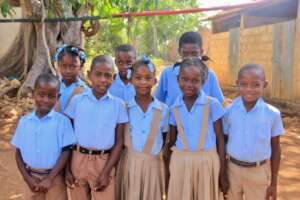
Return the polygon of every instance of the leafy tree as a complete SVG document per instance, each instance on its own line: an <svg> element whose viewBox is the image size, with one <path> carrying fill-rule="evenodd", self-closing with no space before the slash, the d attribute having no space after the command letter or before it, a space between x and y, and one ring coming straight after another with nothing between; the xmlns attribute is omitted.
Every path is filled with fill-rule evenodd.
<svg viewBox="0 0 300 200"><path fill-rule="evenodd" d="M23 83L20 92L27 88L32 88L34 81L39 74L46 71L51 71L55 74L55 69L53 61L53 56L57 47L63 43L67 43L81 47L85 45L88 55L93 56L100 53L111 54L113 50L118 44L125 43L132 43L141 52L156 56L166 56L169 47L172 42L177 40L178 35L185 31L198 29L200 16L195 14L191 15L178 15L158 17L128 18L112 18L112 13L129 12L137 12L147 10L189 8L197 6L197 0L168 0L160 1L156 0L152 1L144 0L0 0L0 9L3 16L11 16L14 12L11 5L21 7L22 15L23 18L31 18L44 20L45 18L70 17L79 17L87 15L100 16L106 19L98 21L79 21L48 23L22 23L20 30L14 42L4 56L0 58L0 76L17 76ZM82 42L86 39L86 43Z"/></svg>

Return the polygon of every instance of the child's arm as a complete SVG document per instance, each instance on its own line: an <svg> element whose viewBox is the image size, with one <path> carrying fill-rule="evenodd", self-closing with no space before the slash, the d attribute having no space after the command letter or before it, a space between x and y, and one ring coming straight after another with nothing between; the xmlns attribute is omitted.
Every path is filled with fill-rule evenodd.
<svg viewBox="0 0 300 200"><path fill-rule="evenodd" d="M40 180L34 177L29 174L26 168L26 166L22 158L21 154L20 149L17 148L16 151L15 156L17 165L20 172L23 177L23 178L33 193L34 192L39 192L39 190L40 190L38 185L40 181Z"/></svg>
<svg viewBox="0 0 300 200"><path fill-rule="evenodd" d="M96 191L100 191L105 189L109 184L110 175L111 171L113 168L117 163L120 157L122 151L124 140L124 131L125 123L121 123L116 125L116 137L114 147L113 145L112 150L106 163L98 179L98 182L95 188Z"/></svg>
<svg viewBox="0 0 300 200"><path fill-rule="evenodd" d="M220 183L221 191L225 194L227 193L229 186L229 184L227 175L226 158L225 151L224 138L222 128L222 121L223 120L219 119L214 122L214 130L216 134L217 150L219 155L220 161Z"/></svg>
<svg viewBox="0 0 300 200"><path fill-rule="evenodd" d="M162 102L166 103L165 102L166 100L166 96L167 90L166 92L167 82L167 69L164 69L164 70L161 75L160 78L158 85L156 89L155 94L156 98Z"/></svg>
<svg viewBox="0 0 300 200"><path fill-rule="evenodd" d="M55 178L64 168L69 160L70 156L70 150L71 149L67 148L63 150L58 160L52 169L49 175L38 184L43 192L47 192L50 187L51 187L52 183Z"/></svg>
<svg viewBox="0 0 300 200"><path fill-rule="evenodd" d="M280 137L281 136L271 137L271 145L272 151L270 163L271 165L271 182L268 188L267 189L266 195L266 199L270 199L272 196L272 199L276 199L277 195L277 180L280 163L281 156Z"/></svg>

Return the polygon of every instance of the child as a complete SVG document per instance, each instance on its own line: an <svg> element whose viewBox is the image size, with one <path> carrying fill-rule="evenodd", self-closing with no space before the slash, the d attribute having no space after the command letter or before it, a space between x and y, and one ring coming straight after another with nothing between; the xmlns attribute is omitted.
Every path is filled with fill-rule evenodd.
<svg viewBox="0 0 300 200"><path fill-rule="evenodd" d="M119 193L116 199L121 200L158 200L163 198L164 192L164 184L163 163L160 155L163 144L163 136L168 130L168 110L167 106L159 101L151 95L151 89L156 84L155 71L155 67L148 57L144 56L142 59L137 61L132 67L131 81L136 91L135 97L128 104L129 123L125 133L125 141L126 150L122 162L120 162L118 174L119 181L118 190Z"/></svg>
<svg viewBox="0 0 300 200"><path fill-rule="evenodd" d="M176 98L182 94L182 93L178 84L177 79L181 66L177 63L172 67L167 67L162 73L159 84L156 91L156 97L161 101L165 103L170 106L175 102ZM203 52L202 45L202 39L198 32L186 32L180 37L179 42L179 53L182 59L190 57L201 57ZM224 99L222 92L215 74L211 69L209 69L207 79L201 89L209 96L214 97L218 99L220 103L223 103Z"/></svg>
<svg viewBox="0 0 300 200"><path fill-rule="evenodd" d="M233 101L231 105L227 107L224 119L224 133L228 136L227 151L229 160L228 163L229 189L228 200L242 200L244 195L245 200L255 200L276 199L277 178L280 160L280 136L284 131L282 122L279 110L263 101L262 97L263 91L267 84L264 71L260 65L254 64L247 64L239 70L238 76L237 85L240 96ZM268 160L271 160L271 179L270 181L269 172Z"/></svg>
<svg viewBox="0 0 300 200"><path fill-rule="evenodd" d="M38 199L57 200L67 200L66 186L61 173L69 159L70 153L70 145L76 143L76 140L70 120L63 115L52 110L58 97L60 81L56 77L50 74L42 74L36 79L34 87L34 99L36 106L35 111L21 118L14 136L11 142L16 148L16 159L18 167L27 185L26 190L26 195L25 199L30 199L34 200Z"/></svg>
<svg viewBox="0 0 300 200"><path fill-rule="evenodd" d="M92 89L75 96L71 101L64 113L74 120L75 133L78 143L73 152L70 166L66 171L66 180L68 185L71 189L71 194L72 200L90 200L92 195L94 200L114 200L115 176L114 168L119 159L123 145L123 140L124 124L128 122L128 118L124 102L120 99L111 95L108 90L113 80L114 70L114 64L110 57L106 56L97 56L92 61L90 70L88 74Z"/></svg>
<svg viewBox="0 0 300 200"><path fill-rule="evenodd" d="M58 61L58 67L61 77L60 96L58 101L55 107L56 111L63 113L68 104L73 96L84 91L87 87L85 83L79 77L86 59L86 55L82 49L69 45L64 44L56 50L55 60Z"/></svg>
<svg viewBox="0 0 300 200"><path fill-rule="evenodd" d="M204 91L200 90L208 74L208 67L198 58L187 58L182 61L178 78L178 84L183 93L177 99L171 108L170 123L170 140L169 147L175 144L171 151L173 151L170 163L170 179L168 193L168 199L173 200L192 200L196 199L201 200L217 200L219 197L219 177L222 192L226 193L228 183L227 180L225 166L225 154L221 120L223 113L223 109L219 101L212 97L208 97Z"/></svg>
<svg viewBox="0 0 300 200"><path fill-rule="evenodd" d="M130 82L128 76L127 78L127 73L128 69L130 69L132 64L136 61L136 52L133 46L129 45L121 45L116 48L115 53L115 63L118 69L118 73L117 73L113 82L109 90L110 93L122 99L126 102L130 101L134 96L135 95L135 91L133 86Z"/></svg>

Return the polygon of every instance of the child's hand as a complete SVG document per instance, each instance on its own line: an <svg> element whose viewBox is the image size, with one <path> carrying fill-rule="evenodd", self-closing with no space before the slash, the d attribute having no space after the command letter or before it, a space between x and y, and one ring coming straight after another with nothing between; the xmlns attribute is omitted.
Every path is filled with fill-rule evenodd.
<svg viewBox="0 0 300 200"><path fill-rule="evenodd" d="M276 200L277 198L277 188L276 186L271 184L272 185L269 185L266 191L266 200Z"/></svg>
<svg viewBox="0 0 300 200"><path fill-rule="evenodd" d="M65 180L67 187L71 188L69 189L74 189L75 187L75 185L76 187L78 183L77 181L68 167L67 168L65 171Z"/></svg>
<svg viewBox="0 0 300 200"><path fill-rule="evenodd" d="M50 188L52 184L53 180L51 178L47 177L45 177L39 184L39 186L41 191L46 193Z"/></svg>
<svg viewBox="0 0 300 200"><path fill-rule="evenodd" d="M40 184L40 179L37 178L32 176L28 176L25 180L25 181L29 187L31 191L35 193L35 192L39 192L40 191L39 182Z"/></svg>
<svg viewBox="0 0 300 200"><path fill-rule="evenodd" d="M225 197L227 194L227 192L229 188L229 184L228 177L226 173L221 173L219 177L219 181L220 187L221 190Z"/></svg>
<svg viewBox="0 0 300 200"><path fill-rule="evenodd" d="M100 173L102 174L98 177L97 182L94 188L95 191L101 191L105 189L109 184L111 178L109 174L105 173Z"/></svg>

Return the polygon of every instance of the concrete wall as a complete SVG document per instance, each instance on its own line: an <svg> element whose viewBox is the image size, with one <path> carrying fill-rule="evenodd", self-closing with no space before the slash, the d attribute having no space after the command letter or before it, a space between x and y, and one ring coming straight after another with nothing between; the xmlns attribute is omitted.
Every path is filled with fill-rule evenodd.
<svg viewBox="0 0 300 200"><path fill-rule="evenodd" d="M271 25L249 28L238 28L232 29L228 32L219 33L213 34L209 32L205 32L201 33L204 41L204 51L213 61L208 64L216 73L222 86L234 85L239 68L246 63L256 63L260 64L264 67L269 85L266 91L266 95L268 96L296 102L300 102L300 66L300 53L296 53L300 51L300 35L299 33L295 40L296 30L296 24L299 24L297 28L300 26L300 21L299 19ZM295 43L298 49L296 52Z"/></svg>
<svg viewBox="0 0 300 200"><path fill-rule="evenodd" d="M0 57L6 52L14 40L18 33L20 26L20 24L18 23L0 23ZM14 8L14 9L16 13L14 17L15 18L21 18L21 9L19 8ZM4 18L0 13L0 19L2 19Z"/></svg>

